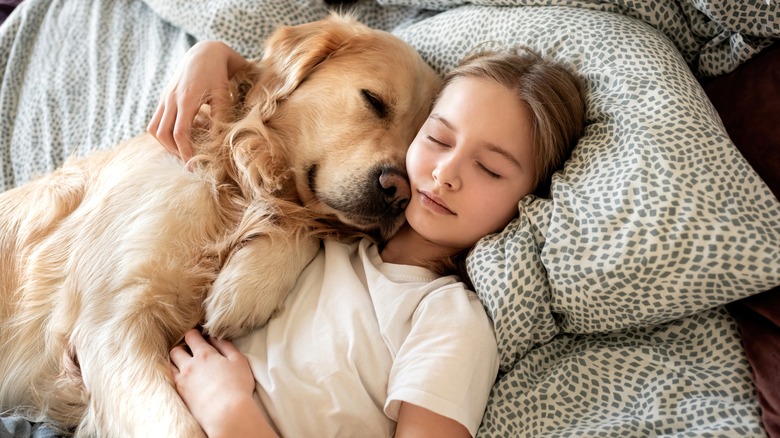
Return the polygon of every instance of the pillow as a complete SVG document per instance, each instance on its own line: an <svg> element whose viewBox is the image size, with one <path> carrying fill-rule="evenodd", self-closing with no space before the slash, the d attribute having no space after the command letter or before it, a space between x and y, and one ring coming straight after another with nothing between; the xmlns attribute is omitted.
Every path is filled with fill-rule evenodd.
<svg viewBox="0 0 780 438"><path fill-rule="evenodd" d="M484 41L529 44L545 55L574 65L586 79L587 129L564 169L553 177L551 200L527 198L520 203L521 217L501 233L481 241L469 257L468 268L480 296L494 315L505 366L524 350L503 349L508 345L529 345L551 337L532 330L500 330L517 325L517 311L549 328L552 317L558 330L571 333L604 333L627 328L655 325L699 312L780 285L780 204L730 141L712 105L672 44L658 32L636 20L613 14L569 8L497 8L459 7L405 27L396 33L414 45L439 71L451 68L464 54Z"/></svg>
<svg viewBox="0 0 780 438"><path fill-rule="evenodd" d="M323 18L328 12L328 5L323 1L299 0L282 1L234 0L216 0L199 3L199 7L193 7L191 0L143 0L156 14L178 28L187 32L199 40L221 40L226 42L243 56L251 58L260 56L264 40L271 34L277 25L296 25Z"/></svg>
<svg viewBox="0 0 780 438"><path fill-rule="evenodd" d="M377 0L384 5L402 5L439 10L445 10L468 4L487 6L565 6L616 13L639 19L662 31L675 45L694 72L701 77L713 76L729 72L770 44L774 38L780 37L780 22L776 6L768 2L746 2L739 0L724 0L648 1L634 2L621 0L410 0Z"/></svg>

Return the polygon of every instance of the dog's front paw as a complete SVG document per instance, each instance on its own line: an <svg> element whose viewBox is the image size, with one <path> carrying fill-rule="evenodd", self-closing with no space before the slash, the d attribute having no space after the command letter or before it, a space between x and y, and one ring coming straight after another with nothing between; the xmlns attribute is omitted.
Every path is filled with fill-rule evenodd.
<svg viewBox="0 0 780 438"><path fill-rule="evenodd" d="M319 246L319 241L307 242L299 247L290 242L281 242L264 237L259 237L233 253L217 277L205 302L205 320L203 326L208 334L221 338L235 338L246 334L253 329L263 325L280 310L285 299L297 280L301 272L315 254Z"/></svg>
<svg viewBox="0 0 780 438"><path fill-rule="evenodd" d="M231 278L225 281L218 281L224 276L220 275L205 303L205 319L203 327L208 334L221 338L233 338L245 335L254 328L263 326L281 307L288 290L271 289L252 278L243 279L239 278Z"/></svg>

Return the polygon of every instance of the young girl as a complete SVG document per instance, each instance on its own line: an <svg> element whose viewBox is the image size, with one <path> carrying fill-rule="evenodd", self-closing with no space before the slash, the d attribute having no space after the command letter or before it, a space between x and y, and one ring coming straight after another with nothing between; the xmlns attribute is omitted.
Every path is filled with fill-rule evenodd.
<svg viewBox="0 0 780 438"><path fill-rule="evenodd" d="M481 53L470 56L447 75L430 114L408 150L406 166L413 195L406 210L406 222L399 232L381 246L367 239L349 242L326 241L323 248L301 275L278 317L232 345L228 340L205 339L194 329L185 336L186 345L171 350L172 370L176 388L208 436L415 436L472 437L478 429L498 367L497 345L490 320L474 293L454 275L468 250L483 236L500 230L517 215L519 200L546 185L553 170L560 165L580 136L584 123L584 106L580 82L567 69L523 48L510 53ZM169 149L188 159L192 151L185 134L205 92L221 86L244 60L225 45L211 42L194 46L179 76L164 96L149 129Z"/></svg>

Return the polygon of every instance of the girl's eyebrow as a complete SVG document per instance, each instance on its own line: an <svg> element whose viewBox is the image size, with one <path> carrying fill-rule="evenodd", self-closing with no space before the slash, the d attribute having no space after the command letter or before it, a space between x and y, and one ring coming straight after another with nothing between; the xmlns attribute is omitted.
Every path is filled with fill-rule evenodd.
<svg viewBox="0 0 780 438"><path fill-rule="evenodd" d="M523 171L523 166L516 158L516 157L506 150L497 145L491 143L487 143L487 148L491 151L497 153L507 159L511 163Z"/></svg>
<svg viewBox="0 0 780 438"><path fill-rule="evenodd" d="M507 150L499 146L492 143L486 143L487 149L492 152L496 153L502 156L515 166L522 170L524 169L522 165L519 160ZM443 117L437 113L430 113L429 118L436 120L446 126L451 130L457 132L457 129L448 121Z"/></svg>
<svg viewBox="0 0 780 438"><path fill-rule="evenodd" d="M436 120L443 124L453 131L458 131L452 126L453 125L449 122L443 117L437 113L430 113L429 118Z"/></svg>

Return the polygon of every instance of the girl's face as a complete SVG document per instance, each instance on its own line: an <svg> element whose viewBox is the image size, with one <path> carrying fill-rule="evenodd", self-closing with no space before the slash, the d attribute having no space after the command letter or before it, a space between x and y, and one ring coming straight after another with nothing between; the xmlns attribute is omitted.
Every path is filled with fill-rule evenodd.
<svg viewBox="0 0 780 438"><path fill-rule="evenodd" d="M490 80L460 77L447 85L428 118L409 148L406 162L412 193L411 199L405 213L409 225L423 237L437 244L457 250L472 247L482 236L501 230L517 213L517 206L520 199L534 190L534 173L532 119L529 111L510 90Z"/></svg>

